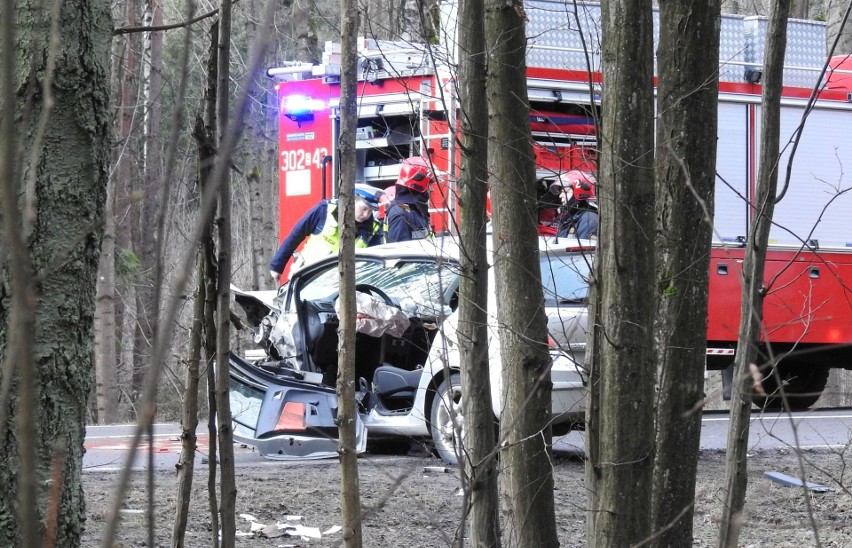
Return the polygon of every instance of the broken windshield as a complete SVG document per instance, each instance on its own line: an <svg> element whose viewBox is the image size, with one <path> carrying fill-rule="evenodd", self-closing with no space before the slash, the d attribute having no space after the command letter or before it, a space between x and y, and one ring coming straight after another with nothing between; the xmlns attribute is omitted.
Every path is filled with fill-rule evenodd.
<svg viewBox="0 0 852 548"><path fill-rule="evenodd" d="M404 308L416 308L418 315L443 316L450 304L448 300L458 283L457 269L444 262L440 263L430 260L396 260L390 265L384 261L360 259L355 262L355 284L365 284L377 287L386 293ZM339 275L336 264L332 264L317 273L301 286L299 294L301 300L326 300L336 297L339 290Z"/></svg>

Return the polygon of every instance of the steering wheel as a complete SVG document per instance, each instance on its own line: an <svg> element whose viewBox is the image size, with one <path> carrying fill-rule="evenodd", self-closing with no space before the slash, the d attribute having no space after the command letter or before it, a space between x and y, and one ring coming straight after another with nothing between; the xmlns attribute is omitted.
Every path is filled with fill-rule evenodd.
<svg viewBox="0 0 852 548"><path fill-rule="evenodd" d="M389 296L386 292L375 286L365 283L355 284L355 290L373 295L380 298L386 304L394 307L398 307L398 304L395 299Z"/></svg>

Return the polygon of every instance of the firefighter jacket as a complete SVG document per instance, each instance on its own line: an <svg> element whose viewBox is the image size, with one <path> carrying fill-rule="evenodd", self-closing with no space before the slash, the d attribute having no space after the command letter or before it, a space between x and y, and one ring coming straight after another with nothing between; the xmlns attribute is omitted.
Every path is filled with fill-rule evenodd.
<svg viewBox="0 0 852 548"><path fill-rule="evenodd" d="M386 242L393 242L406 241L425 238L431 235L431 230L428 203L428 193L418 193L398 185L396 195L393 201L387 209L386 224Z"/></svg>
<svg viewBox="0 0 852 548"><path fill-rule="evenodd" d="M337 200L322 201L312 208L298 221L289 234L282 242L270 264L270 271L281 273L289 260L294 254L299 245L307 238L305 245L294 263L296 267L315 261L331 254L337 253L339 249L339 226L337 218ZM356 223L356 248L362 248L382 243L383 233L381 224L372 217L364 222Z"/></svg>

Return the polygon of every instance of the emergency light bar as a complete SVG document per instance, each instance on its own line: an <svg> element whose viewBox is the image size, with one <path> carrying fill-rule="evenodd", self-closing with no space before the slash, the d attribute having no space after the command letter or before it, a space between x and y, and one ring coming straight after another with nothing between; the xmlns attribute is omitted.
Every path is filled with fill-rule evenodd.
<svg viewBox="0 0 852 548"><path fill-rule="evenodd" d="M306 96L298 95L291 95L281 99L280 110L281 114L293 121L299 123L314 120L314 110L322 110L326 107L321 102Z"/></svg>

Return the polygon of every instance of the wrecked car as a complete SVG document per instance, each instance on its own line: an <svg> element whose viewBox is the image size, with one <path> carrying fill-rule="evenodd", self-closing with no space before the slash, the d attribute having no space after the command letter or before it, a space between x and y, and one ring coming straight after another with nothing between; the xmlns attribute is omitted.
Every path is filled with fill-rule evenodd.
<svg viewBox="0 0 852 548"><path fill-rule="evenodd" d="M464 429L461 414L460 360L455 335L459 283L458 244L449 237L390 244L357 250L355 272L357 311L355 360L360 431L362 424L367 433L359 437L359 451L364 449L367 434L373 439L401 437L432 440L437 454L449 463L456 463L457 439ZM255 294L234 289L235 300L253 315L258 325L254 340L264 352L262 358L249 360L233 357L231 378L231 397L235 439L258 448L262 454L275 458L306 458L336 454L336 404L333 398L337 372L339 275L337 257L329 257L294 272L272 301L256 298ZM584 348L589 264L584 255L542 240L540 254L549 328L552 339L553 424L555 433L563 433L582 422L585 390L581 354ZM502 407L499 343L494 319L489 342L493 405L497 418ZM311 442L310 437L323 439L323 444ZM488 305L493 317L496 301ZM259 309L269 312L260 319Z"/></svg>

